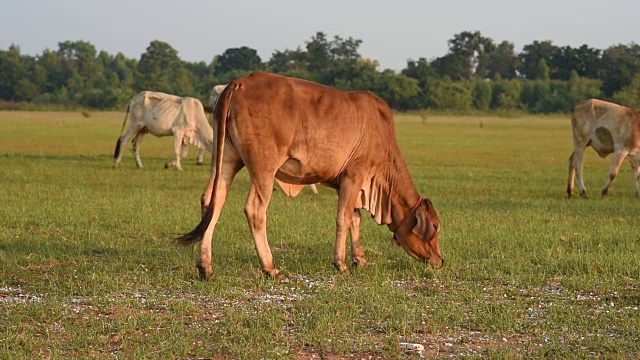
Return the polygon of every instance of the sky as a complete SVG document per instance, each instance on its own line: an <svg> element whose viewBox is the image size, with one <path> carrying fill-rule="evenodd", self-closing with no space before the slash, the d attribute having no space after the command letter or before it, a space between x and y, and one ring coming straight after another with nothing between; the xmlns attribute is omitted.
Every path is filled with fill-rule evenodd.
<svg viewBox="0 0 640 360"><path fill-rule="evenodd" d="M89 41L99 51L103 50L112 55L122 52L126 57L139 59L152 41L159 40L167 43L177 50L180 58L188 62L204 61L208 63L229 48L245 46L255 49L263 61L268 61L275 51L302 48L318 32L323 32L332 40L334 36L363 40L358 51L362 56L377 61L382 69L400 70L406 67L407 60L423 58L431 60L446 54L448 50L447 41L462 31L477 31L499 43L506 40L513 43L517 52L534 41L551 40L554 45L577 47L586 44L592 48L603 49L619 44L640 43L640 0L634 0L540 0L530 1L508 0L457 1L401 0L331 0L315 1L293 0L233 0L229 1L209 0L127 0L0 0L0 50L6 50L13 44L20 46L22 54L36 56L46 49L57 50L59 41Z"/></svg>

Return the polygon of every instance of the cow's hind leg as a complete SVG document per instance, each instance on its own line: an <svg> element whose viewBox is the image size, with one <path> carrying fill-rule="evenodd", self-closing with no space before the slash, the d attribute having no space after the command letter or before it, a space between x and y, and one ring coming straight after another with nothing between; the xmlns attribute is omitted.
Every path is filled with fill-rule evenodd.
<svg viewBox="0 0 640 360"><path fill-rule="evenodd" d="M569 171L568 181L567 192L568 198L571 198L574 194L574 186L575 172L575 167L573 163L574 153L572 153L569 159L569 167L568 165Z"/></svg>
<svg viewBox="0 0 640 360"><path fill-rule="evenodd" d="M635 194L636 198L640 200L640 185L639 181L640 171L640 162L632 162L631 164L633 180L634 180Z"/></svg>
<svg viewBox="0 0 640 360"><path fill-rule="evenodd" d="M201 240L199 257L197 265L201 278L206 279L210 278L213 273L211 265L212 247L212 238L214 230L220 216L222 208L224 204L234 178L243 166L242 162L235 152L228 148L228 150L224 152L219 183L214 196L212 198L212 193L216 166L215 165L215 157L212 161L212 167L211 176L206 188L201 198L201 204L203 213L209 205L210 201L214 201L212 219L208 228Z"/></svg>
<svg viewBox="0 0 640 360"><path fill-rule="evenodd" d="M268 243L266 229L266 212L273 190L273 184L275 176L275 171L269 173L265 172L251 174L251 183L248 197L244 209L255 244L256 251L259 258L261 268L263 273L267 276L274 278L279 276L279 270L275 268L271 251Z"/></svg>
<svg viewBox="0 0 640 360"><path fill-rule="evenodd" d="M569 177L567 191L569 197L573 196L574 182L574 174L577 179L578 184L580 192L580 196L587 197L587 193L583 178L583 162L584 152L586 147L580 147L576 146L572 154L569 159Z"/></svg>
<svg viewBox="0 0 640 360"><path fill-rule="evenodd" d="M130 127L125 134L120 137L116 146L116 150L114 163L113 167L116 168L120 165L123 152L125 147L128 142L140 129L134 127Z"/></svg>
<svg viewBox="0 0 640 360"><path fill-rule="evenodd" d="M360 210L356 209L353 214L353 216L350 227L351 247L352 266L365 267L366 265L364 250L360 242L360 234L359 230L361 217Z"/></svg>
<svg viewBox="0 0 640 360"><path fill-rule="evenodd" d="M136 135L133 141L133 148L135 160L138 168L143 168L143 164L142 164L139 151L140 151L140 146L143 139L146 133L145 131L139 131Z"/></svg>
<svg viewBox="0 0 640 360"><path fill-rule="evenodd" d="M620 167L622 163L628 154L628 151L624 150L618 150L614 152L614 156L611 164L609 172L609 176L602 190L602 198L606 197L608 194L609 187L611 183L616 177Z"/></svg>

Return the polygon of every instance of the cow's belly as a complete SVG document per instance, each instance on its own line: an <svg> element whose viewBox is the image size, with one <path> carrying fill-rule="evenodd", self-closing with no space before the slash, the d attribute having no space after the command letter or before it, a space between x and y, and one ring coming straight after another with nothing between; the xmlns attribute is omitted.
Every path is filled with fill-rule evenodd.
<svg viewBox="0 0 640 360"><path fill-rule="evenodd" d="M334 172L328 169L321 171L311 166L303 164L299 159L288 159L278 170L276 173L276 178L281 181L291 184L313 184L328 181L335 177Z"/></svg>
<svg viewBox="0 0 640 360"><path fill-rule="evenodd" d="M158 136L169 136L173 135L173 132L172 127L161 124L160 125L157 121L155 122L148 122L145 127L147 131L148 132L153 135Z"/></svg>

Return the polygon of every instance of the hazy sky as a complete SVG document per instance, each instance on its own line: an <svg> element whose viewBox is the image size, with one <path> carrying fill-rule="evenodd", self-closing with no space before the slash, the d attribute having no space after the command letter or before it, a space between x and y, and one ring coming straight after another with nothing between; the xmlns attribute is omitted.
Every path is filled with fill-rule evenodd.
<svg viewBox="0 0 640 360"><path fill-rule="evenodd" d="M138 60L152 40L161 40L171 45L184 61L209 61L229 48L247 46L256 50L263 61L269 60L274 51L302 47L318 31L324 32L331 40L335 35L363 40L359 50L361 56L378 61L381 69L389 68L399 70L405 67L408 59L442 57L448 50L447 41L461 31L478 31L498 43L506 40L514 43L517 52L535 40L551 40L555 45L576 47L585 44L602 50L612 45L640 42L640 0L528 0L478 0L470 1L370 0L366 1L332 0L315 1L293 0L230 0L224 1L106 0L0 0L0 49L5 50L13 43L19 46L23 54L38 55L45 49L58 50L58 42L82 40L92 43L98 51L104 50L113 55L119 52Z"/></svg>

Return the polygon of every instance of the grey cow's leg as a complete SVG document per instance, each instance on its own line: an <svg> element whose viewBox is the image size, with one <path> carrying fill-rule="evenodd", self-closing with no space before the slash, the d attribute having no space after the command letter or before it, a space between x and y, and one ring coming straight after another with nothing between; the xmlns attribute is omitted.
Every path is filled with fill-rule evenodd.
<svg viewBox="0 0 640 360"><path fill-rule="evenodd" d="M633 179L634 180L635 194L636 198L640 199L640 185L639 181L640 171L640 162L632 162L631 166Z"/></svg>
<svg viewBox="0 0 640 360"><path fill-rule="evenodd" d="M573 182L574 174L577 179L578 185L580 192L580 196L587 197L587 193L586 188L584 184L583 173L583 160L585 148L583 146L582 148L576 147L574 151L569 160L569 182L567 191L569 196L573 195Z"/></svg>
<svg viewBox="0 0 640 360"><path fill-rule="evenodd" d="M145 135L145 132L140 131L142 132L138 132L134 139L133 144L134 155L136 163L138 168L143 168L143 166L141 160L139 150L140 152L140 146L143 139Z"/></svg>
<svg viewBox="0 0 640 360"><path fill-rule="evenodd" d="M124 149L126 145L131 138L138 133L139 129L131 127L130 127L125 134L121 136L118 140L119 146L119 150L114 161L114 163L113 167L116 168L120 166L122 156L124 152Z"/></svg>
<svg viewBox="0 0 640 360"><path fill-rule="evenodd" d="M616 150L611 164L609 172L609 176L602 190L602 197L605 198L608 194L609 187L611 183L616 177L620 167L622 163L628 154L628 151L624 150Z"/></svg>

